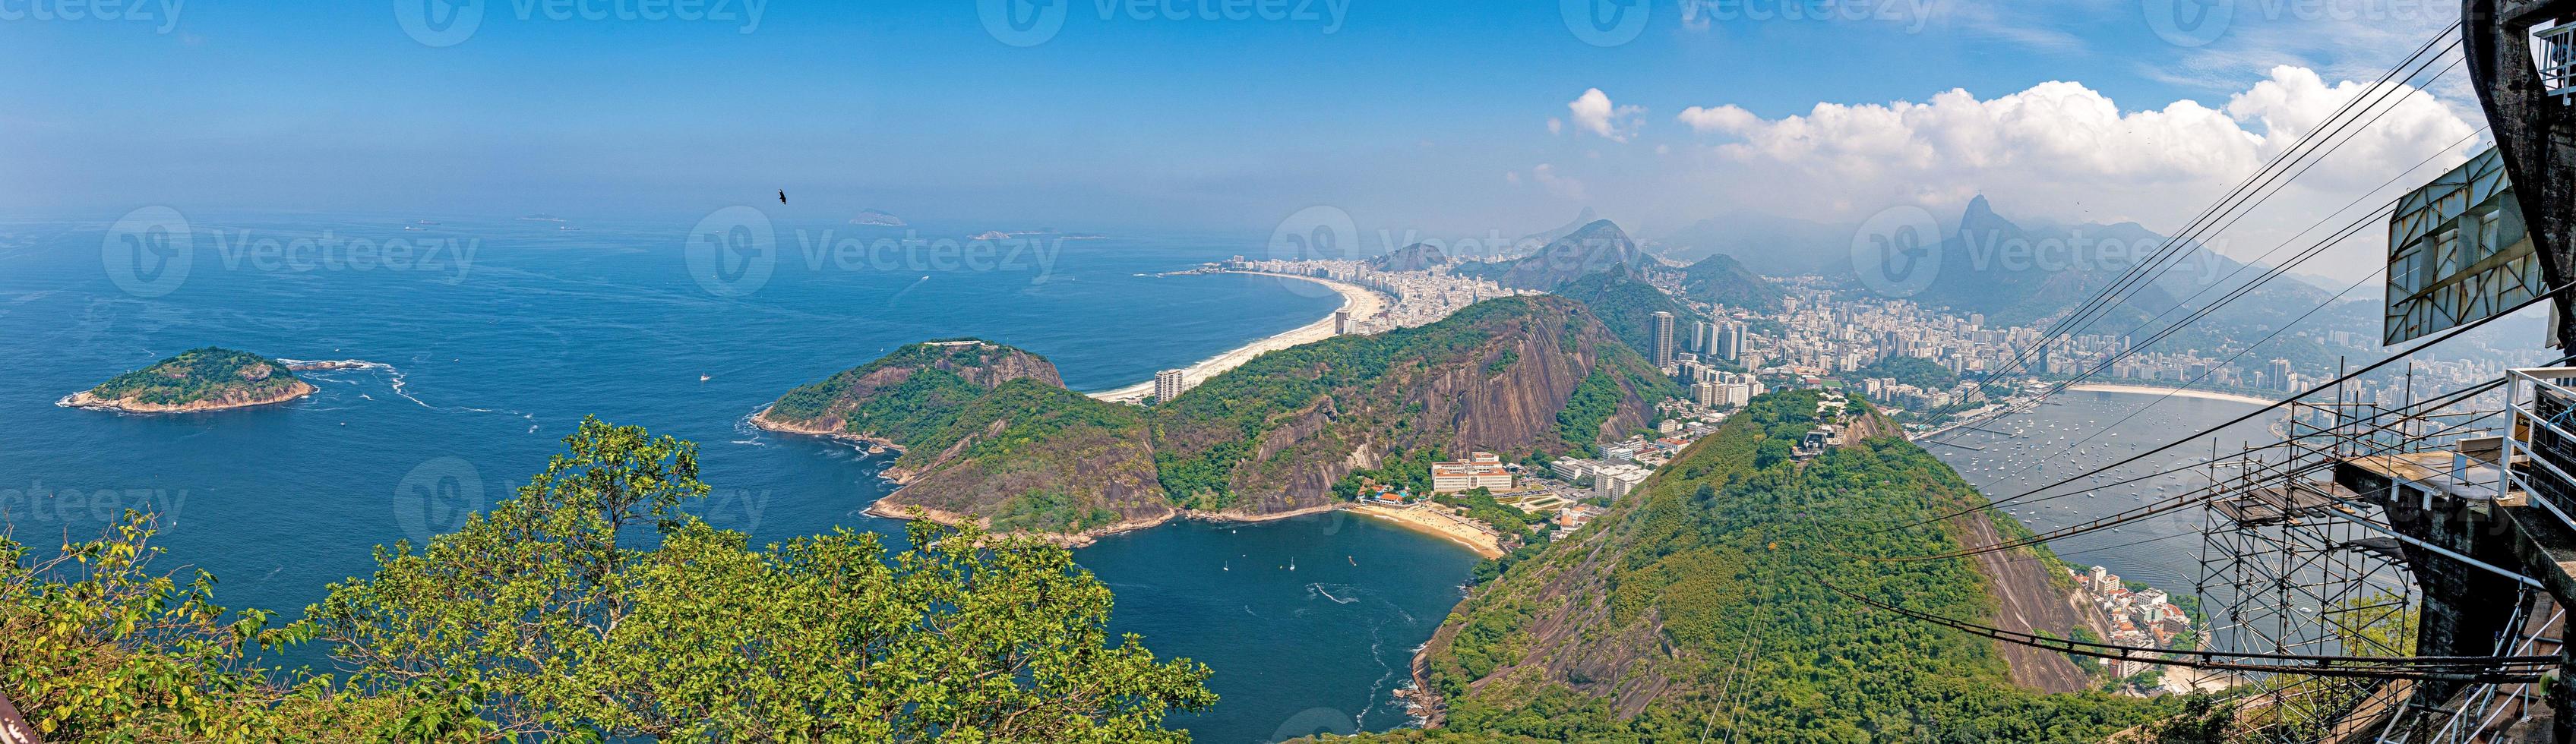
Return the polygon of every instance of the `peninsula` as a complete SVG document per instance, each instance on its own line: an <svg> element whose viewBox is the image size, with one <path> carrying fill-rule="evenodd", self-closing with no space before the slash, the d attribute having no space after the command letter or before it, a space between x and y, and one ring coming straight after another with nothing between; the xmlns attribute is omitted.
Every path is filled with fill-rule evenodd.
<svg viewBox="0 0 2576 744"><path fill-rule="evenodd" d="M254 354L212 346L186 351L142 369L121 374L89 390L76 393L59 400L57 406L139 413L171 413L211 411L279 403L312 394L317 388L297 378L285 363Z"/></svg>
<svg viewBox="0 0 2576 744"><path fill-rule="evenodd" d="M1342 507L1350 502L1335 486L1345 480L1470 451L1564 452L1631 435L1651 424L1654 403L1682 392L1578 302L1554 296L1489 299L1432 324L1371 335L1341 335L1256 355L1172 400L1134 407L1068 391L1051 362L1022 350L970 338L917 344L785 394L751 421L768 430L835 437L903 451L884 475L901 486L870 509L881 516L980 522L997 531L1028 532L1078 544L1095 536L1149 526L1179 516L1255 521Z"/></svg>

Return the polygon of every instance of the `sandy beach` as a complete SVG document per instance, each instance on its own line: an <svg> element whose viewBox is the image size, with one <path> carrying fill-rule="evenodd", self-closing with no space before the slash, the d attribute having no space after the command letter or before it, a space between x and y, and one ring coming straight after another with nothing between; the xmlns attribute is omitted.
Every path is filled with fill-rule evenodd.
<svg viewBox="0 0 2576 744"><path fill-rule="evenodd" d="M1235 368L1265 353L1326 339L1335 335L1335 316L1328 314L1319 320L1229 351L1191 365L1183 369L1188 386L1195 386L1213 376ZM1314 282L1330 287L1343 296L1344 301L1340 308L1355 320L1368 319L1383 313L1388 305L1387 298L1375 291L1348 283L1306 276L1260 272L1232 272L1281 277ZM1151 379L1111 390L1089 393L1092 398L1117 402L1140 402L1152 394L1154 383Z"/></svg>
<svg viewBox="0 0 2576 744"><path fill-rule="evenodd" d="M1430 508L1399 509L1369 504L1360 504L1349 507L1351 511L1392 521L1404 526L1451 540L1469 548L1486 558L1498 558L1504 554L1498 543L1499 536L1489 529L1463 518Z"/></svg>
<svg viewBox="0 0 2576 744"><path fill-rule="evenodd" d="M2079 383L2065 388L2072 391L2162 395L2169 394L2179 397L2232 401L2262 406L2269 406L2279 401L2244 395L2212 391L2153 386L2104 383Z"/></svg>

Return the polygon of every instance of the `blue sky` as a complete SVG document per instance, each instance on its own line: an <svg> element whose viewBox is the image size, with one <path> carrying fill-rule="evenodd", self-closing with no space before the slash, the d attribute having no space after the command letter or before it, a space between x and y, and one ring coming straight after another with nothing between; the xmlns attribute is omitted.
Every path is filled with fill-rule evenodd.
<svg viewBox="0 0 2576 744"><path fill-rule="evenodd" d="M1628 42L1596 47L1570 31L1559 2L1329 2L1120 4L1064 0L1062 26L1025 48L988 34L975 2L767 2L758 9L725 0L734 20L618 20L644 7L634 0L555 5L486 0L469 36L443 48L422 44L397 20L403 2L187 1L134 21L54 18L84 0L0 0L0 132L0 199L20 210L111 214L139 207L624 216L694 215L787 188L814 217L874 207L913 217L1105 229L1140 226L1259 231L1306 205L1341 205L1368 223L1455 233L1540 230L1588 206L1649 229L1751 208L1825 221L1863 218L1882 197L1810 209L1742 203L1777 167L1711 165L1703 154L1754 134L1698 130L1675 118L1687 108L1733 106L1765 122L1809 114L1818 104L1926 102L1954 88L1983 101L2069 80L2133 113L2193 100L2217 109L2282 63L2318 71L2326 83L2371 75L2457 11L2448 5L2392 12L2378 0L2343 0L2346 19L2247 0L2212 44L2179 46L2148 22L2175 0L1803 4L1869 18L1794 21L1773 17L1798 0L1690 4L1645 0L1646 25ZM1624 111L1613 138L1583 128L1568 105L1595 88ZM1974 183L1894 192L1940 206ZM1831 190L1845 175L1820 170L1800 191ZM2062 219L2091 214L2033 203L2023 212ZM2119 217L2180 220L2162 206ZM1268 7L1299 17L1227 19Z"/></svg>

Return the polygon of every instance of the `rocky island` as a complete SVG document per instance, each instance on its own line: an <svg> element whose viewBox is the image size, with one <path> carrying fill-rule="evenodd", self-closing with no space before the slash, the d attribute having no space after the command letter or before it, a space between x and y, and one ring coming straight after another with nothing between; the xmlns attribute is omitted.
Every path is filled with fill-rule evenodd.
<svg viewBox="0 0 2576 744"><path fill-rule="evenodd" d="M57 402L60 406L140 413L198 412L248 407L283 402L311 394L317 389L295 376L285 363L254 354L212 346L186 351L142 369L121 374L89 390L76 393Z"/></svg>

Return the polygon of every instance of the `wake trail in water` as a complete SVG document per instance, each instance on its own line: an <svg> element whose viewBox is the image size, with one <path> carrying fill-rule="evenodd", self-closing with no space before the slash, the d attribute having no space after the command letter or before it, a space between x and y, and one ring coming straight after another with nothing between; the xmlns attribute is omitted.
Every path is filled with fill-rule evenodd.
<svg viewBox="0 0 2576 744"><path fill-rule="evenodd" d="M391 364L362 360L302 360L281 358L277 360L292 367L309 366L313 369L296 370L298 374L328 382L356 385L355 381L332 379L330 375L342 372L374 373L383 375L393 394L426 409L437 411L481 413L499 413L517 415L532 422L535 415L519 411L459 406L443 407L431 404L407 391L407 372ZM362 399L376 401L370 394L360 393ZM533 434L539 427L532 423L529 430Z"/></svg>
<svg viewBox="0 0 2576 744"><path fill-rule="evenodd" d="M1356 598L1346 599L1335 596L1328 591L1322 583L1311 583L1305 586L1313 595L1318 595L1339 605L1346 605L1358 601Z"/></svg>

